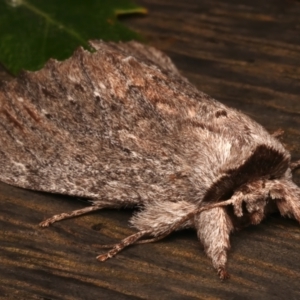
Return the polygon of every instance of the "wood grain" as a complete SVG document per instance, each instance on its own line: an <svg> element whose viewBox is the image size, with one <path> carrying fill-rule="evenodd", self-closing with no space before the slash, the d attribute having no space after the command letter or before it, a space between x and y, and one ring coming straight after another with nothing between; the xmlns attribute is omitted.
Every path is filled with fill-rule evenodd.
<svg viewBox="0 0 300 300"><path fill-rule="evenodd" d="M95 260L96 255L102 252L99 245L116 241L134 232L127 224L132 210L104 210L78 218L58 223L47 229L37 227L40 221L56 213L74 210L86 206L83 202L73 198L34 192L16 188L0 183L0 299L7 299L300 299L300 226L295 221L272 215L258 226L253 226L232 234L228 268L232 276L229 281L222 283L215 274L210 262L205 256L194 231L179 232L158 243L134 246L121 253L115 258L101 264ZM291 0L243 1L187 0L183 1L159 0L136 1L149 9L149 16L123 20L132 28L141 32L151 44L163 50L172 57L179 69L201 90L228 105L238 108L262 124L271 132L281 127L285 132L282 141L291 152L295 160L300 158L300 2ZM293 178L300 185L300 171Z"/></svg>

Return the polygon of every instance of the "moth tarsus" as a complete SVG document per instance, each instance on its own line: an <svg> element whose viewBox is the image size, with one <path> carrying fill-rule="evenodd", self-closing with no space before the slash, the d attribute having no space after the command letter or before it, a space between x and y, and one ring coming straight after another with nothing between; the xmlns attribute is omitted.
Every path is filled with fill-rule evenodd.
<svg viewBox="0 0 300 300"><path fill-rule="evenodd" d="M226 271L226 269L222 267L223 268L219 268L217 272L218 272L219 278L222 280L226 280L230 278L230 274Z"/></svg>
<svg viewBox="0 0 300 300"><path fill-rule="evenodd" d="M135 42L125 43L108 43L92 40L93 54L80 48L65 62L51 60L39 72L27 72L3 86L0 92L0 181L24 188L91 199L92 206L66 213L62 213L42 222L39 226L46 227L55 222L104 208L140 207L139 211L134 214L130 222L137 232L111 247L110 251L97 257L101 261L108 259L129 245L158 241L174 231L186 228L194 228L208 256L221 279L229 278L226 270L227 252L230 247L229 234L243 224L259 224L265 217L270 209L269 205L275 204L282 215L300 220L300 188L293 183L291 172L300 166L300 161L291 163L290 154L276 138L282 134L281 129L270 135L264 128L242 113L226 106L199 91L182 76L168 57L156 49Z"/></svg>
<svg viewBox="0 0 300 300"><path fill-rule="evenodd" d="M41 227L48 227L52 224L59 221L66 219L75 217L79 216L83 214L89 213L93 211L103 208L96 205L93 206L89 206L82 209L71 211L73 212L67 213L63 213L55 215L43 221L38 225Z"/></svg>
<svg viewBox="0 0 300 300"><path fill-rule="evenodd" d="M292 171L296 170L300 168L300 160L296 161L290 164L290 168Z"/></svg>
<svg viewBox="0 0 300 300"><path fill-rule="evenodd" d="M270 135L272 135L272 136L277 138L283 135L284 134L284 130L283 130L280 128L278 129Z"/></svg>
<svg viewBox="0 0 300 300"><path fill-rule="evenodd" d="M97 256L97 260L102 261L104 261L110 258L111 258L124 249L124 248L129 246L133 244L141 238L152 233L152 231L150 230L143 230L145 231L140 231L129 236L125 238L120 242L114 245L112 249L106 253L101 255Z"/></svg>

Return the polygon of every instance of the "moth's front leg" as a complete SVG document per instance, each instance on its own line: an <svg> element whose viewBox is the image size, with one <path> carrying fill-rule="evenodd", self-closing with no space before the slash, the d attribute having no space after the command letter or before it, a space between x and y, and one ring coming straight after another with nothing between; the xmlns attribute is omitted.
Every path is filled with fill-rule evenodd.
<svg viewBox="0 0 300 300"><path fill-rule="evenodd" d="M300 188L291 181L287 180L277 180L270 184L270 197L275 201L278 208L282 216L287 216L296 219L300 224Z"/></svg>
<svg viewBox="0 0 300 300"><path fill-rule="evenodd" d="M230 247L230 243L229 238L230 233L233 229L233 225L230 218L227 213L225 208L221 207L217 207L212 209L204 211L194 216L194 221L198 236L204 247L206 253L211 260L214 267L218 272L219 277L223 280L229 278L229 275L226 270L227 255L227 251Z"/></svg>

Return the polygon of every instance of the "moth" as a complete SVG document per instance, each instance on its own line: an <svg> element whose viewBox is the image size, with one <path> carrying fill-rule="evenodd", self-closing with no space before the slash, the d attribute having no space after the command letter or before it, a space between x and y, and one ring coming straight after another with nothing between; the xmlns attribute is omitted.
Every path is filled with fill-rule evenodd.
<svg viewBox="0 0 300 300"><path fill-rule="evenodd" d="M168 57L156 49L135 42L119 43L92 41L93 53L80 48L68 60L61 62L52 59L38 72L27 72L5 84L0 92L0 180L12 185L28 189L88 198L92 205L82 209L56 215L44 221L39 225L46 227L55 222L104 208L140 207L129 222L138 231L117 243L108 252L96 258L103 262L131 244L158 241L176 230L194 228L208 256L221 279L229 278L226 270L227 252L230 246L229 235L233 230L249 224L259 224L271 209L276 206L281 214L300 221L300 189L292 182L292 171L300 166L300 161L292 163L290 154L276 138L277 133L271 135L261 126L244 114L226 106L197 90L187 79L182 76Z"/></svg>

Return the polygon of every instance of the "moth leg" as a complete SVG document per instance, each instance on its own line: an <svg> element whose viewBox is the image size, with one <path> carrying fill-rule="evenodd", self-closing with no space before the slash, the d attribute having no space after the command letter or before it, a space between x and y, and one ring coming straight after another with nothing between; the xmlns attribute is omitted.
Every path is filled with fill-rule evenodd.
<svg viewBox="0 0 300 300"><path fill-rule="evenodd" d="M113 246L111 250L104 254L99 255L95 258L98 260L103 262L110 258L111 258L121 251L125 248L133 244L141 238L152 233L152 231L150 230L144 230L133 234L125 238L118 243L114 245Z"/></svg>
<svg viewBox="0 0 300 300"><path fill-rule="evenodd" d="M105 208L115 208L120 206L114 203L114 204L103 201L93 201L94 204L80 209L74 210L68 213L63 213L55 215L39 224L42 227L48 227L49 225L62 220L71 218L83 215L91 212L97 210Z"/></svg>
<svg viewBox="0 0 300 300"><path fill-rule="evenodd" d="M49 225L62 220L78 216L94 211L107 207L108 206L100 205L92 205L81 209L72 211L68 213L63 213L55 215L40 223L39 226L44 227L48 227Z"/></svg>
<svg viewBox="0 0 300 300"><path fill-rule="evenodd" d="M272 136L276 138L282 136L284 134L284 130L283 130L280 128L278 129L271 134Z"/></svg>
<svg viewBox="0 0 300 300"><path fill-rule="evenodd" d="M230 205L240 205L235 203L241 199L230 199L224 201L212 204L209 204L201 207L187 214L180 219L176 222L175 222L170 226L163 232L153 238L145 239L136 242L136 244L142 244L156 242L164 238L173 232L180 229L184 228L193 227L194 229L195 225L192 220L195 216L196 215L206 210L208 210L217 207L222 207Z"/></svg>
<svg viewBox="0 0 300 300"><path fill-rule="evenodd" d="M275 201L278 208L281 214L281 215L290 217L291 218L295 218L300 223L300 188L291 181L285 180L278 180L270 189L270 197Z"/></svg>
<svg viewBox="0 0 300 300"><path fill-rule="evenodd" d="M179 201L177 202L157 202L153 202L145 204L144 208L133 216L130 222L135 228L139 230L137 233L127 237L120 242L114 245L104 245L103 248L111 246L112 249L106 253L98 256L97 260L104 261L114 256L124 248L135 243L146 243L158 241L174 231L183 228L190 227L193 225L190 220L193 216L196 206L185 201ZM152 237L150 239L138 241L138 240L146 235Z"/></svg>
<svg viewBox="0 0 300 300"><path fill-rule="evenodd" d="M142 211L135 215L131 220L132 225L140 230L136 233L127 237L117 244L111 245L102 245L101 248L112 248L111 250L104 254L97 256L97 260L104 261L114 256L126 247L133 244L138 244L155 242L162 239L171 233L182 228L194 227L194 222L193 220L196 215L206 210L221 206L226 206L233 203L232 199L218 203L211 204L200 208L195 209L194 205L184 201L175 202L171 202L167 205L163 205L160 203L153 204L148 206ZM225 270L220 270L220 278L226 278ZM139 241L138 240L147 235L148 236L153 236L155 237ZM183 208L182 212L179 208Z"/></svg>
<svg viewBox="0 0 300 300"><path fill-rule="evenodd" d="M233 229L233 225L230 218L226 212L225 208L221 207L217 207L212 209L204 211L198 214L194 217L195 226L197 231L197 234L204 247L205 251L207 255L212 261L213 266L217 271L220 278L222 280L229 278L229 274L226 270L227 255L227 251L230 247L229 234Z"/></svg>
<svg viewBox="0 0 300 300"><path fill-rule="evenodd" d="M300 160L290 163L290 169L293 171L299 168L300 168Z"/></svg>

